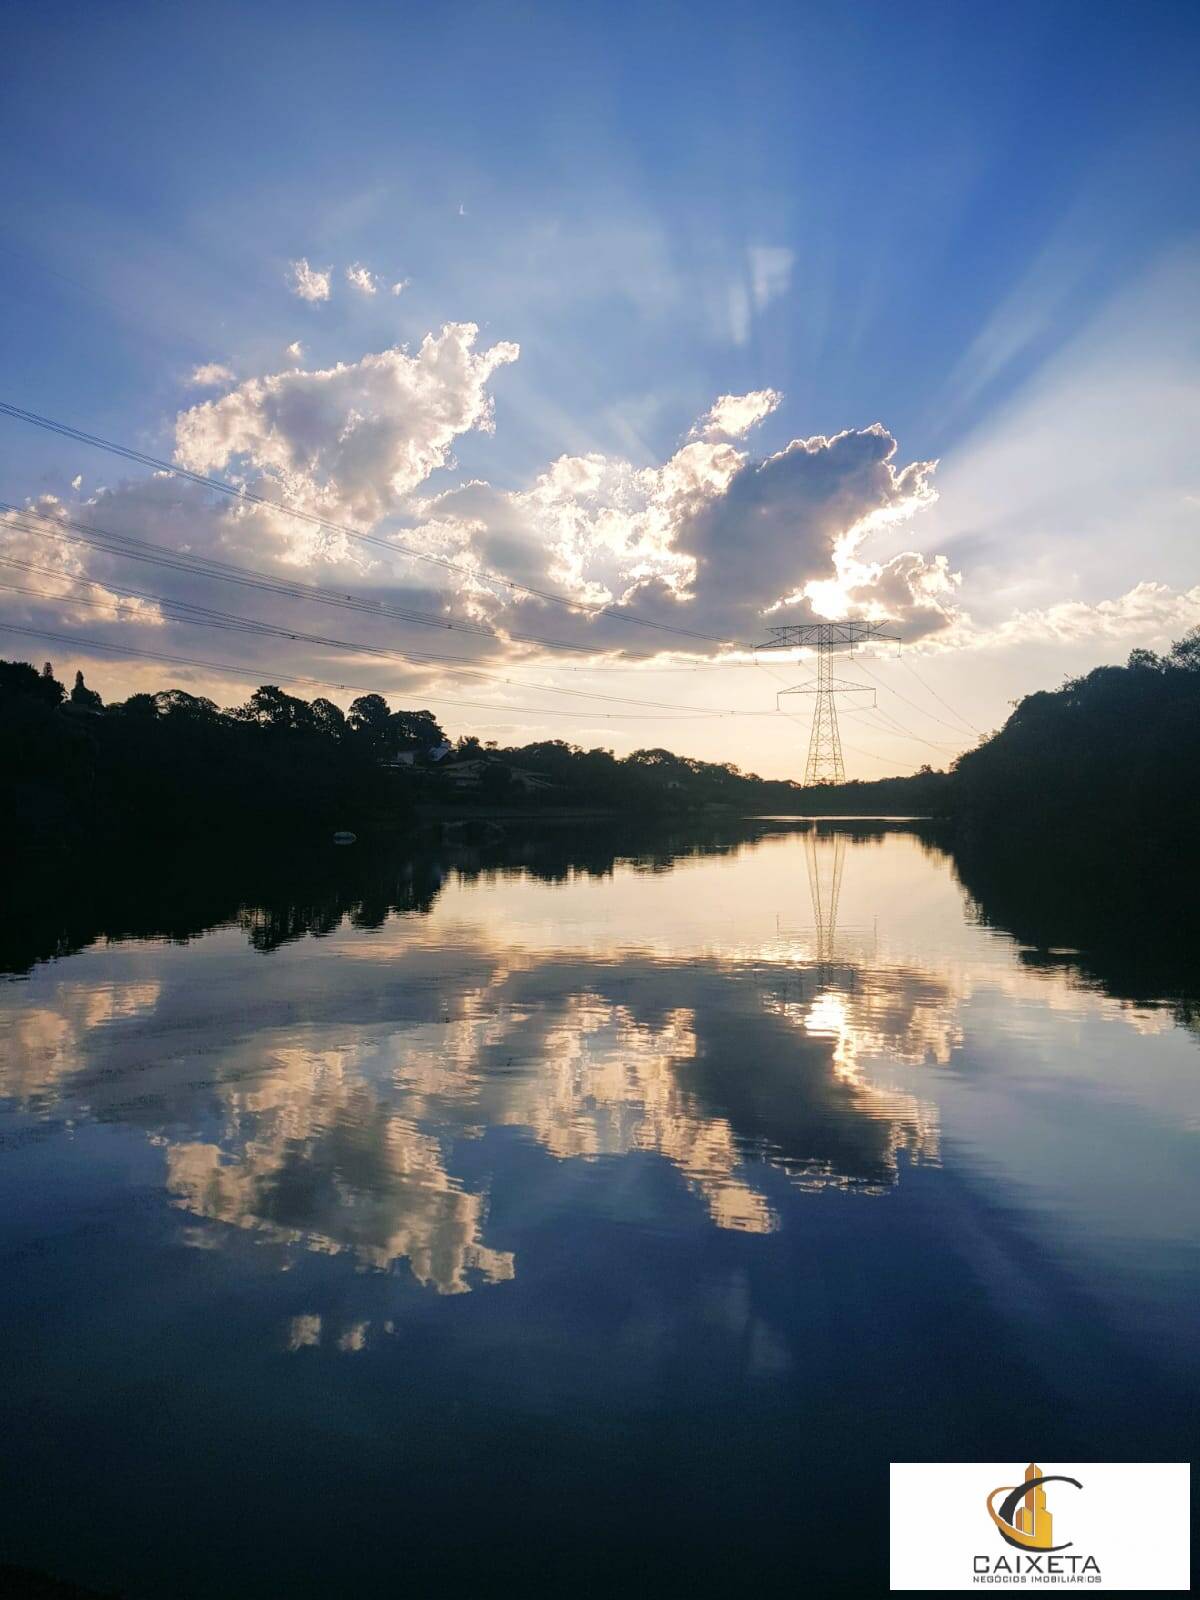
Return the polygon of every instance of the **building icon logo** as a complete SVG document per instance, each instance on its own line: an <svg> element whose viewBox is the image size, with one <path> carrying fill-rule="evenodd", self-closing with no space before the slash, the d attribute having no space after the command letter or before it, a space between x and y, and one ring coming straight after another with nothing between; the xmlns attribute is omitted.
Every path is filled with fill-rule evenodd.
<svg viewBox="0 0 1200 1600"><path fill-rule="evenodd" d="M1010 1545L1020 1550L1038 1552L1051 1552L1067 1548L1072 1541L1055 1544L1053 1534L1053 1516L1047 1508L1047 1498L1044 1485L1050 1482L1066 1482L1077 1488L1083 1487L1077 1479L1061 1475L1043 1475L1036 1463L1031 1462L1026 1468L1023 1483L1015 1487L1001 1486L991 1491L987 1498L987 1511L1003 1539ZM994 1503L999 1495L1006 1496L997 1509Z"/></svg>
<svg viewBox="0 0 1200 1600"><path fill-rule="evenodd" d="M944 1591L986 1593L990 1587L1055 1585L1074 1592L1106 1589L1123 1593L1191 1591L1190 1527L1193 1502L1189 1463L992 1461L891 1463L889 1493L890 1590L924 1595Z"/></svg>

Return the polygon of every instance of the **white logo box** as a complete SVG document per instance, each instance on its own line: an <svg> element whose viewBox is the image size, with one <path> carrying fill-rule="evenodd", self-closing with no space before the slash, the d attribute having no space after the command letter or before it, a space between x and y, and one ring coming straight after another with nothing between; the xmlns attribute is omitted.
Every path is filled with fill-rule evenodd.
<svg viewBox="0 0 1200 1600"><path fill-rule="evenodd" d="M981 1594L1019 1589L1066 1592L1190 1590L1190 1465L1186 1463L1132 1463L1058 1462L1035 1458L1040 1475L1076 1479L1079 1489L1068 1482L1045 1483L1046 1508L1053 1516L1052 1541L1064 1549L1046 1553L1017 1549L1007 1542L986 1510L989 1493L1002 1486L1012 1488L1023 1484L1029 1462L973 1463L892 1463L890 1470L890 1586L893 1591L974 1591ZM1006 1496L996 1495L992 1504L998 1511Z"/></svg>

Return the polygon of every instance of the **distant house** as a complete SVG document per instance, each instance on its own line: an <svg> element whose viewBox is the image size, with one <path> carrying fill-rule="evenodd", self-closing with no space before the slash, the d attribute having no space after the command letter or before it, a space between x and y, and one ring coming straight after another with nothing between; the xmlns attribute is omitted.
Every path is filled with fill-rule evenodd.
<svg viewBox="0 0 1200 1600"><path fill-rule="evenodd" d="M415 769L426 765L439 763L453 750L453 746L446 740L432 747L403 751L381 759L380 765L392 769Z"/></svg>
<svg viewBox="0 0 1200 1600"><path fill-rule="evenodd" d="M454 792L467 793L480 790L489 774L504 774L512 787L527 795L553 790L560 787L540 774L524 769L509 766L506 762L490 756L480 756L447 762L443 769L442 778Z"/></svg>
<svg viewBox="0 0 1200 1600"><path fill-rule="evenodd" d="M486 769L497 764L483 758L476 758L448 763L444 770L444 777L453 789L460 791L481 788Z"/></svg>
<svg viewBox="0 0 1200 1600"><path fill-rule="evenodd" d="M527 793L541 792L561 787L540 774L517 768L509 768L511 782Z"/></svg>

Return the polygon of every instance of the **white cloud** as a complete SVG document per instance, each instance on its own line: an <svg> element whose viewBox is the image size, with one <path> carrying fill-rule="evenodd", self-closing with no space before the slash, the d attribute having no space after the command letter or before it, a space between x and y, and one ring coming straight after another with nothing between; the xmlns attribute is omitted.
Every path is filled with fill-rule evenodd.
<svg viewBox="0 0 1200 1600"><path fill-rule="evenodd" d="M473 429L491 430L493 405L486 386L494 371L519 357L518 346L503 341L480 353L474 348L478 330L474 324L447 324L438 335L427 335L415 357L398 347L318 371L291 370L242 383L227 396L181 413L176 422L176 455L182 466L205 473L224 468L239 457L253 473L276 488L285 502L338 519L378 520L447 460L454 437Z"/></svg>
<svg viewBox="0 0 1200 1600"><path fill-rule="evenodd" d="M233 382L236 375L226 366L216 362L210 362L195 367L189 380L190 385L197 387L211 387L223 385Z"/></svg>
<svg viewBox="0 0 1200 1600"><path fill-rule="evenodd" d="M286 353L294 359L298 360L302 358L304 354L304 347L301 341L297 340L290 343L286 348Z"/></svg>
<svg viewBox="0 0 1200 1600"><path fill-rule="evenodd" d="M692 431L693 435L708 439L742 437L778 407L784 397L781 392L769 388L741 395L723 394L698 421Z"/></svg>
<svg viewBox="0 0 1200 1600"><path fill-rule="evenodd" d="M71 488L77 491L82 486L82 474L77 474L71 481Z"/></svg>
<svg viewBox="0 0 1200 1600"><path fill-rule="evenodd" d="M946 635L945 644L953 648L990 648L1042 643L1081 645L1123 641L1151 646L1173 640L1200 623L1200 585L1181 591L1159 582L1143 581L1116 598L1097 601L1069 600L1041 608L1017 611L993 627L976 628L965 620Z"/></svg>
<svg viewBox="0 0 1200 1600"><path fill-rule="evenodd" d="M598 454L560 458L525 491L502 491L474 482L423 503L424 536L432 545L534 587L554 587L588 603L628 602L645 618L744 643L761 635L766 617L780 622L835 615L891 617L912 637L946 626L953 613L950 598L957 581L943 560L908 554L881 565L865 560L861 551L872 536L934 501L931 461L894 467L895 441L879 424L833 436L796 440L776 455L756 462L727 442L693 441L659 467L642 468ZM578 615L558 620L558 630L573 629L601 648L619 648L628 631ZM491 597L514 628L531 628L542 605L505 594Z"/></svg>
<svg viewBox="0 0 1200 1600"><path fill-rule="evenodd" d="M378 281L369 269L360 263L355 263L345 269L345 275L348 282L361 292L369 296L373 296L377 293Z"/></svg>
<svg viewBox="0 0 1200 1600"><path fill-rule="evenodd" d="M953 619L956 579L943 559L908 553L875 563L866 554L873 538L933 502L933 462L896 463L896 441L880 426L799 440L761 460L724 437L692 438L660 464L646 467L600 453L560 456L524 487L509 490L476 480L414 502L412 496L437 468L447 465L457 436L493 425L489 378L519 353L512 343L478 351L473 324L450 324L411 353L397 347L321 370L292 369L243 381L227 394L182 411L176 421L176 458L191 471L223 471L278 504L215 500L201 487L164 473L96 492L85 519L181 551L309 578L448 619L481 618L505 631L552 634L608 654L659 643L665 651L711 653L711 638L748 643L763 637L766 623L835 614L891 618L909 639L943 629ZM398 537L435 557L592 603L625 602L645 618L693 631L697 638L635 634L615 618L556 608L548 627L545 602L502 584L375 551L290 516L288 506L369 528L397 512L418 520ZM402 693L439 680L438 669L354 659L353 653L239 640L237 659L282 677L286 668ZM128 584L129 574L115 557L67 545L41 594L78 625L84 618L71 604L73 575ZM772 391L720 398L705 416L741 432L779 402ZM430 642L424 629L359 616L350 637L387 651ZM204 605L230 605L228 589L199 570L172 576L171 593ZM156 630L144 643L160 649L196 641L185 625L148 607L139 619ZM295 602L258 595L236 609L295 626ZM495 659L524 650L490 638L461 646ZM337 623L312 616L311 629L345 636ZM156 592L160 575L148 571L132 581ZM214 692L231 702L242 693L235 681Z"/></svg>
<svg viewBox="0 0 1200 1600"><path fill-rule="evenodd" d="M50 535L64 528L69 509L54 495L47 494L29 502L26 509L0 514L5 562L2 581L20 591L4 596L6 614L19 613L25 621L38 620L45 626L44 608L52 608L54 620L98 626L106 622L136 623L156 627L162 623L161 611L154 602L117 593L108 587L83 547ZM123 586L138 586L125 575Z"/></svg>
<svg viewBox="0 0 1200 1600"><path fill-rule="evenodd" d="M392 283L390 289L390 293L394 296L399 296L410 283L410 279L402 279Z"/></svg>
<svg viewBox="0 0 1200 1600"><path fill-rule="evenodd" d="M331 293L331 269L321 270L312 268L304 257L291 264L292 286L293 293L302 299L311 302L329 301Z"/></svg>

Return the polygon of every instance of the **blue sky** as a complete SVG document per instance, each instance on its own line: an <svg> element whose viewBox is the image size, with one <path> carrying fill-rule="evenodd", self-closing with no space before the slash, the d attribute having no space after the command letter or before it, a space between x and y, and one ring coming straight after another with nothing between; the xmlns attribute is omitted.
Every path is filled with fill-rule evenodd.
<svg viewBox="0 0 1200 1600"><path fill-rule="evenodd" d="M0 109L0 397L169 459L178 451L177 415L223 393L190 381L197 366L226 367L226 389L295 367L324 372L458 324L478 324L476 350L520 346L484 378L495 431L478 406L370 521L489 564L586 596L630 592L629 607L683 619L690 601L629 591L632 544L610 570L596 553L610 523L644 491L622 473L661 472L719 396L774 392L781 397L754 430L727 436L747 472L791 443L881 425L897 443L892 465L937 461L920 496L893 495L860 550L856 606L888 611L893 557L910 550L956 574L936 620L910 629L914 663L969 725L996 726L1015 695L1200 621L1197 563L1197 198L1196 8L1166 4L662 6L69 6L11 7ZM0 492L11 503L53 493L63 513L168 538L130 502L95 501L123 481L113 459L0 419ZM521 716L497 721L497 737L567 736L624 747L655 742L776 772L795 770L804 731L759 718L689 725ZM0 594L0 614L85 635L235 660L227 640L144 615L139 626L73 611L60 586L40 599ZM860 776L953 754L945 707L903 676L894 680L920 707L879 696L910 737L867 717L857 723ZM660 581L678 552L728 573L742 534L730 506L670 510L654 551ZM654 679L663 699L768 709L775 691L754 672ZM598 461L583 533L556 489L553 516L524 497L560 458ZM220 528L211 542L260 569L301 559L260 527ZM838 537L828 505L789 479L772 535L785 541L789 517L815 517L827 562ZM280 460L254 445L211 469L280 484ZM490 486L483 533L464 534L456 486L475 479ZM164 673L132 661L88 670L113 695ZM430 575L369 569L360 582L390 595L427 590ZM329 299L308 302L290 290L297 260L329 275ZM349 516L327 462L306 489ZM328 652L286 656L293 672L331 673ZM814 531L794 581L819 581ZM846 522L882 511L875 479ZM438 684L402 674L379 684L400 694ZM558 668L521 657L526 676L547 683ZM146 569L119 580L175 595ZM319 582L332 572L330 552L306 553ZM345 277L359 263L379 288L368 294ZM88 561L89 577L118 582L117 567ZM703 493L730 496L732 464ZM758 612L765 594L747 593L741 624ZM446 713L457 732L486 715Z"/></svg>

